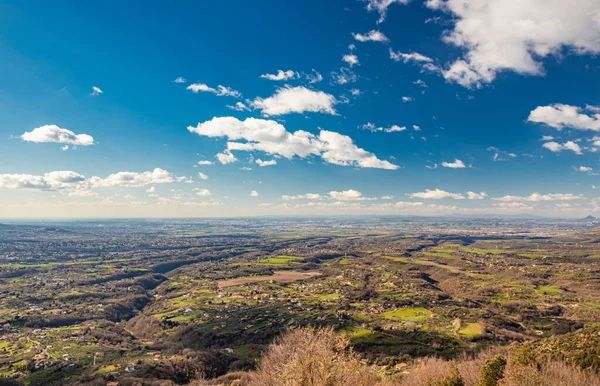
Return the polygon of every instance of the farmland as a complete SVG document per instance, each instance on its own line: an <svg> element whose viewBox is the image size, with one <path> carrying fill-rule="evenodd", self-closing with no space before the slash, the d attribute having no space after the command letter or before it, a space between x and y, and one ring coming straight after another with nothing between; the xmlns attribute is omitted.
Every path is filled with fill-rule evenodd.
<svg viewBox="0 0 600 386"><path fill-rule="evenodd" d="M252 370L273 341L286 332L307 327L328 327L347 337L364 363L387 372L390 363L405 362L408 368L427 355L450 359L499 347L518 345L599 325L600 315L600 233L591 222L444 219L444 226L437 226L441 220L379 218L338 220L269 219L82 222L10 224L0 225L0 375L18 384L42 385L128 383L137 380L167 379L183 385L201 377L213 379L229 372Z"/></svg>

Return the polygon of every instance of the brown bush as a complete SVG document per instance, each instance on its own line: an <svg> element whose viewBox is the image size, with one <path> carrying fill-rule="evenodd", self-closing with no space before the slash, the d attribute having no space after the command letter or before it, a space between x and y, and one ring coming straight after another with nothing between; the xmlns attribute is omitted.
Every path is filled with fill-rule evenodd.
<svg viewBox="0 0 600 386"><path fill-rule="evenodd" d="M573 386L600 386L600 376L596 373L579 369L561 362L549 362L541 366L541 370L536 366L522 366L509 363L504 373L504 377L499 383L500 386L562 386L566 385Z"/></svg>
<svg viewBox="0 0 600 386"><path fill-rule="evenodd" d="M292 332L279 339L271 348L261 362L259 370L251 375L245 384L249 386L333 386L337 385L354 386L362 386L381 385L380 380L366 367L361 365L356 355L349 348L349 340L344 336L335 334L332 329L317 330L309 328Z"/></svg>

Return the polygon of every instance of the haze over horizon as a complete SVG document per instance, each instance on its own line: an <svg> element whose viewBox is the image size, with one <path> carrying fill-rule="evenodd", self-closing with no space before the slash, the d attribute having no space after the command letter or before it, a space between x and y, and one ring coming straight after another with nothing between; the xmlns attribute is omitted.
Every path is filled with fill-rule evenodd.
<svg viewBox="0 0 600 386"><path fill-rule="evenodd" d="M600 1L580 0L575 7L567 1L467 0L347 0L288 2L274 1L181 2L175 7L163 3L0 1L0 218L232 217L286 215L511 215L527 213L538 216L572 218L600 215L599 177L600 121Z"/></svg>

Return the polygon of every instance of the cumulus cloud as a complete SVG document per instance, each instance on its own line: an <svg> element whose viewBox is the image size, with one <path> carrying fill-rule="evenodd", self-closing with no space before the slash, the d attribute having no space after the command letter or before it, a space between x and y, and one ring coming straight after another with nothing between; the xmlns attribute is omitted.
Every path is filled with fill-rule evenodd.
<svg viewBox="0 0 600 386"><path fill-rule="evenodd" d="M334 199L340 201L356 201L371 200L375 200L378 198L372 198L366 197L360 192L353 189L342 191L333 191L329 192L329 196Z"/></svg>
<svg viewBox="0 0 600 386"><path fill-rule="evenodd" d="M338 133L325 130L321 130L318 136L303 130L299 130L293 133L287 131L283 125L273 120L251 118L241 121L233 117L216 117L211 120L199 124L195 127L189 126L188 130L199 135L214 138L226 137L228 141L226 150L217 157L221 163L228 163L236 160L231 151L261 151L268 154L280 156L290 159L294 157L305 158L312 155L321 157L325 162L343 166L352 166L366 168L377 168L394 170L400 167L378 158L373 154L355 145L350 137Z"/></svg>
<svg viewBox="0 0 600 386"><path fill-rule="evenodd" d="M501 197L496 197L492 198L492 200L509 202L508 201L520 202L527 201L531 202L550 201L562 201L579 200L584 198L583 195L576 195L569 193L563 193L545 194L533 193L527 196L516 196L508 195Z"/></svg>
<svg viewBox="0 0 600 386"><path fill-rule="evenodd" d="M237 162L238 160L229 150L225 150L225 151L216 155L217 160L222 164L227 164Z"/></svg>
<svg viewBox="0 0 600 386"><path fill-rule="evenodd" d="M325 198L325 197L319 194L313 193L305 193L307 194L293 195L283 195L281 196L282 200L288 201L291 200L321 200Z"/></svg>
<svg viewBox="0 0 600 386"><path fill-rule="evenodd" d="M269 160L265 160L257 159L255 162L261 167L272 166L277 164L277 162L275 159Z"/></svg>
<svg viewBox="0 0 600 386"><path fill-rule="evenodd" d="M381 32L377 30L372 30L365 34L355 33L352 34L354 38L358 41L362 42L366 42L370 41L386 43L390 40Z"/></svg>
<svg viewBox="0 0 600 386"><path fill-rule="evenodd" d="M452 16L453 29L444 32L444 41L465 50L464 57L454 61L443 74L446 79L467 87L480 87L484 84L492 82L499 71L513 71L521 74L536 75L544 75L544 69L541 59L551 55L559 55L565 52L579 55L600 53L600 3L596 0L578 0L576 6L571 2L559 0L429 0L425 3L429 8L446 12Z"/></svg>
<svg viewBox="0 0 600 386"><path fill-rule="evenodd" d="M593 173L593 168L585 166L581 166L575 169L577 170L577 171L585 173Z"/></svg>
<svg viewBox="0 0 600 386"><path fill-rule="evenodd" d="M282 70L278 70L276 74L263 74L259 77L261 78L268 79L268 80L279 81L293 79L299 77L298 73L291 70L284 71Z"/></svg>
<svg viewBox="0 0 600 386"><path fill-rule="evenodd" d="M407 127L403 126L393 125L388 128L378 127L373 124L373 123L369 122L363 125L362 124L362 129L367 130L373 132L383 132L388 133L405 131Z"/></svg>
<svg viewBox="0 0 600 386"><path fill-rule="evenodd" d="M209 178L208 175L205 174L201 172L198 172L198 177L202 179L203 180L207 180Z"/></svg>
<svg viewBox="0 0 600 386"><path fill-rule="evenodd" d="M44 125L34 129L30 132L26 132L19 137L25 141L39 143L59 143L68 144L76 146L85 146L94 145L94 140L92 136L85 134L77 134L67 129L61 128L56 125Z"/></svg>
<svg viewBox="0 0 600 386"><path fill-rule="evenodd" d="M205 197L206 196L211 196L212 194L212 192L210 190L202 188L203 189L197 189L196 191L196 195Z"/></svg>
<svg viewBox="0 0 600 386"><path fill-rule="evenodd" d="M462 194L458 193L452 193L442 190L436 188L435 190L426 189L424 192L419 192L407 194L410 198L431 199L455 199L460 200L466 198Z"/></svg>
<svg viewBox="0 0 600 386"><path fill-rule="evenodd" d="M252 102L252 106L261 110L263 114L269 116L293 113L316 112L325 113L335 115L336 113L334 106L337 102L334 96L321 91L314 91L302 86L294 87L287 86L279 89L274 95L265 99L261 98L257 98Z"/></svg>
<svg viewBox="0 0 600 386"><path fill-rule="evenodd" d="M178 77L172 82L176 83L181 84L186 82L186 79L180 76L181 77Z"/></svg>
<svg viewBox="0 0 600 386"><path fill-rule="evenodd" d="M86 178L84 175L71 171L55 171L39 175L17 174L0 174L0 189L16 189L50 191L62 191L72 196L92 196L97 194L91 189L109 187L141 187L156 184L162 184L185 180L185 178L178 177L167 171L159 168L157 168L152 171L143 172L139 173L135 172L120 172L112 174L105 178L97 177ZM154 186L147 191L154 192Z"/></svg>
<svg viewBox="0 0 600 386"><path fill-rule="evenodd" d="M92 86L92 91L90 95L95 96L97 96L103 93L103 92L100 88L96 86Z"/></svg>
<svg viewBox="0 0 600 386"><path fill-rule="evenodd" d="M448 168L455 168L453 169L460 168L464 168L466 167L463 161L456 158L454 162L442 162L442 166Z"/></svg>
<svg viewBox="0 0 600 386"><path fill-rule="evenodd" d="M530 122L541 123L545 124L558 130L565 128L571 128L579 130L583 130L600 131L600 112L595 111L588 106L584 109L579 107L563 104L553 104L546 106L539 106L530 112L527 120ZM586 114L582 112L588 109L592 114Z"/></svg>
<svg viewBox="0 0 600 386"><path fill-rule="evenodd" d="M133 172L125 171L112 174L105 178L93 177L90 180L92 187L139 187L156 184L172 183L178 179L175 175L161 168L155 168L155 170L143 172Z"/></svg>
<svg viewBox="0 0 600 386"><path fill-rule="evenodd" d="M214 163L214 162L207 160L200 160L199 162L198 160L198 165L213 165Z"/></svg>
<svg viewBox="0 0 600 386"><path fill-rule="evenodd" d="M258 197L259 195L259 194L256 190L252 190L250 193L250 196L253 197Z"/></svg>
<svg viewBox="0 0 600 386"><path fill-rule="evenodd" d="M357 56L353 54L347 54L342 57L342 60L345 62L351 67L359 64L359 61Z"/></svg>
<svg viewBox="0 0 600 386"><path fill-rule="evenodd" d="M243 95L238 91L232 89L232 88L220 85L218 85L216 89L208 86L208 85L201 83L194 83L189 85L186 89L191 91L194 93L202 92L206 92L214 94L218 96L230 96L239 98Z"/></svg>
<svg viewBox="0 0 600 386"><path fill-rule="evenodd" d="M478 192L476 192L468 191L467 194L468 199L473 200L478 200L483 199L488 196L487 195L485 192L476 193Z"/></svg>
<svg viewBox="0 0 600 386"><path fill-rule="evenodd" d="M407 96L403 96L402 99L403 102L410 102L414 100L414 98L412 97Z"/></svg>
<svg viewBox="0 0 600 386"><path fill-rule="evenodd" d="M579 155L583 155L581 148L578 144L573 141L568 141L562 144L555 142L548 142L543 144L542 146L553 152L557 153L562 151L565 150L569 150L574 152Z"/></svg>

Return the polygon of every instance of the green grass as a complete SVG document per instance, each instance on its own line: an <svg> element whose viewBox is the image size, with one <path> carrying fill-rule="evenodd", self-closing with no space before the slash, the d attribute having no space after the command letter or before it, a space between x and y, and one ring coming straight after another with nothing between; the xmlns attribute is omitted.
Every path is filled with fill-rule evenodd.
<svg viewBox="0 0 600 386"><path fill-rule="evenodd" d="M546 254L534 253L519 253L521 254L517 254L517 256L522 257L524 257L532 259L543 258L547 256Z"/></svg>
<svg viewBox="0 0 600 386"><path fill-rule="evenodd" d="M324 294L318 295L318 297L319 299L324 301L335 300L340 298L340 295L336 293L332 293L334 294Z"/></svg>
<svg viewBox="0 0 600 386"><path fill-rule="evenodd" d="M339 262L340 265L347 265L351 263L350 259L343 257L345 258L342 258Z"/></svg>
<svg viewBox="0 0 600 386"><path fill-rule="evenodd" d="M454 255L449 253L437 252L423 252L423 255L429 257L446 258L444 259L456 260L459 258L458 257Z"/></svg>
<svg viewBox="0 0 600 386"><path fill-rule="evenodd" d="M285 255L279 255L279 256L262 259L258 262L262 265L265 265L279 267L286 267L298 262L304 258L299 256Z"/></svg>
<svg viewBox="0 0 600 386"><path fill-rule="evenodd" d="M539 285L536 289L540 294L549 295L554 295L562 293L562 289L561 291L556 285L546 286Z"/></svg>
<svg viewBox="0 0 600 386"><path fill-rule="evenodd" d="M416 307L418 308L405 308L386 312L382 314L385 318L395 320L406 321L410 321L414 322L423 321L429 319L433 314L432 312L424 308Z"/></svg>
<svg viewBox="0 0 600 386"><path fill-rule="evenodd" d="M499 249L486 249L476 248L466 247L462 247L461 249L466 252L478 254L504 254L508 252L507 250Z"/></svg>
<svg viewBox="0 0 600 386"><path fill-rule="evenodd" d="M481 327L479 323L466 323L458 332L460 335L469 338L475 337L481 335L483 332Z"/></svg>
<svg viewBox="0 0 600 386"><path fill-rule="evenodd" d="M391 260L397 262L409 263L409 259L404 257L388 256L382 256L380 257L386 259Z"/></svg>

